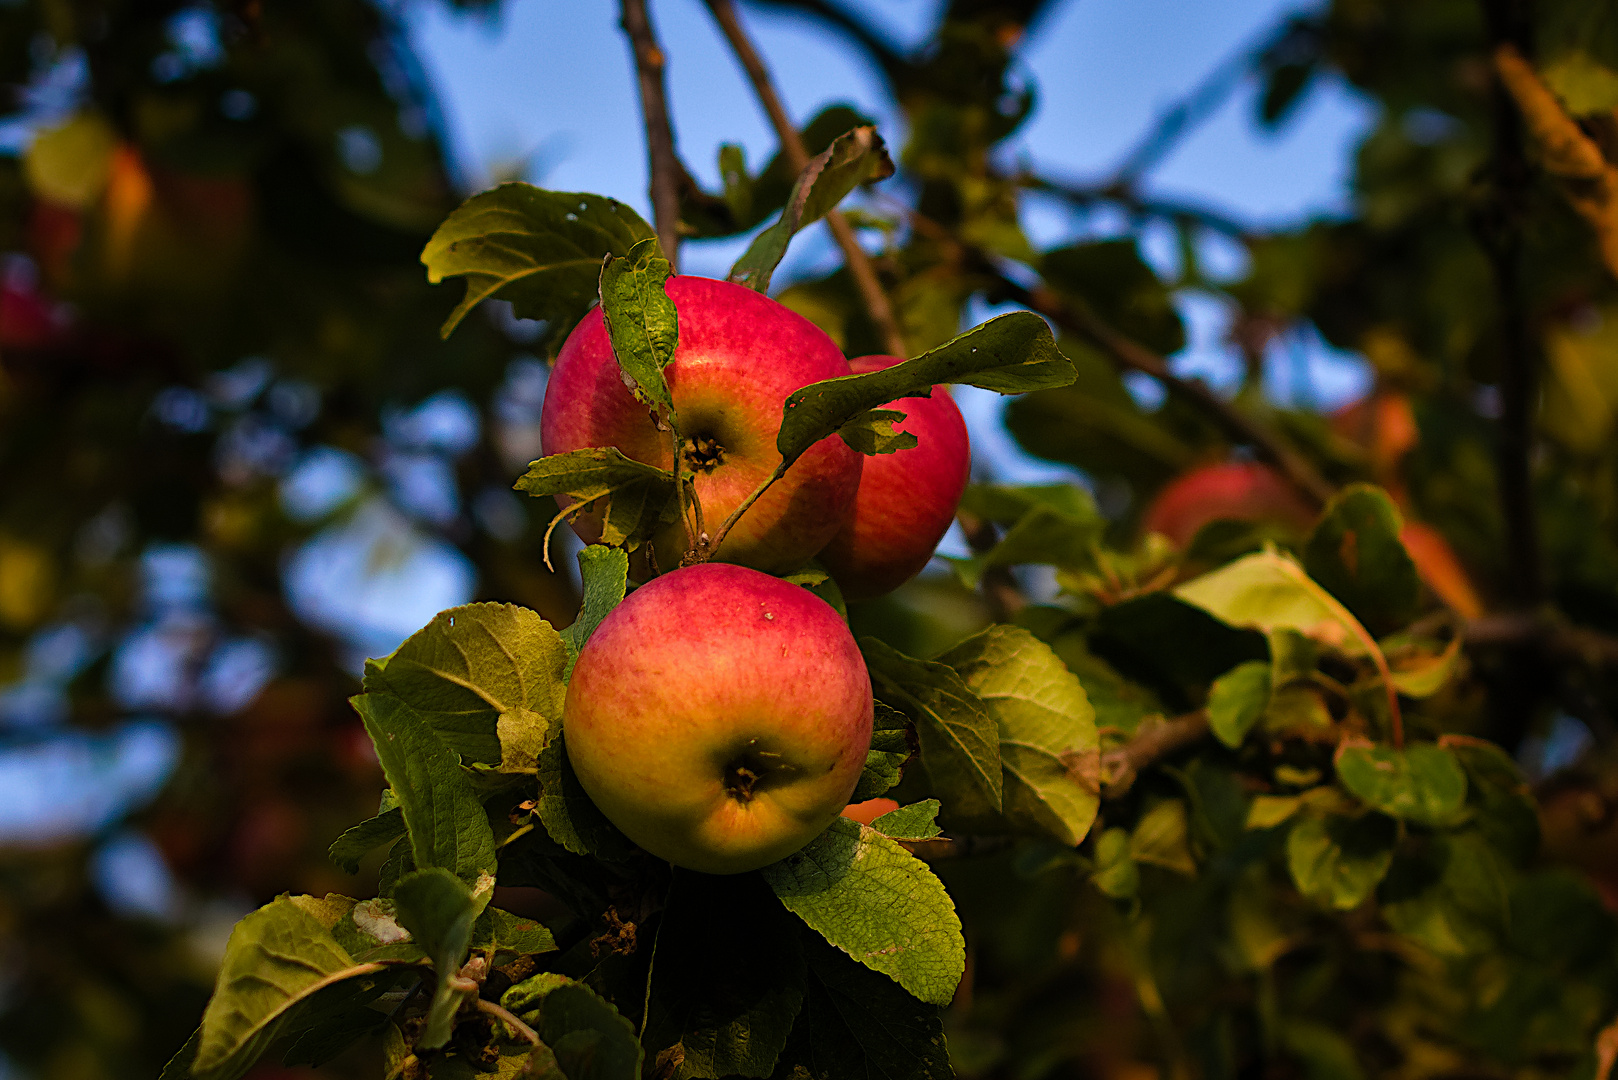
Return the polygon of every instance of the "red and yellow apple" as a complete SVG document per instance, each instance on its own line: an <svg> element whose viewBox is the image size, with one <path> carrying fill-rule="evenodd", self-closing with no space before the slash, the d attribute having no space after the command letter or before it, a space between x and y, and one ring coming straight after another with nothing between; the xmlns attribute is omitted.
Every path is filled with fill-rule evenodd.
<svg viewBox="0 0 1618 1080"><path fill-rule="evenodd" d="M807 384L850 374L847 362L835 343L808 320L749 288L722 281L677 275L665 287L678 312L678 347L665 372L683 438L683 451L709 534L782 462L775 445L786 397ZM575 329L562 347L549 383L541 417L541 446L546 455L593 447L615 447L628 457L668 469L674 460L669 436L624 385L600 309L596 308ZM721 543L716 558L776 573L796 570L826 545L850 514L861 473L862 457L833 435L814 445L746 512ZM676 523L653 537L654 555L663 568L675 566L686 547L684 527ZM600 525L594 514L578 515L573 527L587 543L599 539Z"/></svg>
<svg viewBox="0 0 1618 1080"><path fill-rule="evenodd" d="M1164 535L1181 548L1187 547L1200 528L1211 522L1225 519L1252 522L1273 522L1291 527L1301 533L1308 531L1317 513L1280 473L1262 463L1228 461L1193 468L1172 480L1157 493L1144 514L1143 530Z"/></svg>
<svg viewBox="0 0 1618 1080"><path fill-rule="evenodd" d="M960 412L944 386L934 386L930 397L905 397L882 406L907 414L895 427L916 436L918 446L866 459L852 515L818 557L848 599L863 599L887 593L917 574L926 564L954 517L970 471L970 450L967 430ZM868 355L848 362L856 375L879 370L901 362L901 357Z"/></svg>
<svg viewBox="0 0 1618 1080"><path fill-rule="evenodd" d="M707 563L668 572L633 592L607 616L582 649L567 690L563 726L566 754L585 790L610 821L643 849L678 866L714 874L740 873L769 864L801 848L842 813L863 769L871 735L873 705L870 678L852 635L836 611L806 589L741 566Z"/></svg>

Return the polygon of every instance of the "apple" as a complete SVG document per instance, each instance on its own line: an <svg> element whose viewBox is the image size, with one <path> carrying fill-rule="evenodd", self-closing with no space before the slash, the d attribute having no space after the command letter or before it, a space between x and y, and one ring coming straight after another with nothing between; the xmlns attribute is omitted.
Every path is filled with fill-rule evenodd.
<svg viewBox="0 0 1618 1080"><path fill-rule="evenodd" d="M1181 548L1187 547L1200 528L1213 521L1226 519L1255 522L1276 522L1305 532L1313 522L1317 513L1282 475L1269 466L1254 462L1224 462L1192 468L1169 482L1154 498L1143 515L1143 530L1164 535Z"/></svg>
<svg viewBox="0 0 1618 1080"><path fill-rule="evenodd" d="M925 565L954 518L970 472L970 450L967 430L960 412L944 386L934 386L930 397L905 397L884 406L907 414L895 427L918 437L918 446L891 454L872 456L865 463L851 516L818 557L848 600L866 599L889 592L917 574ZM856 375L899 364L901 357L866 355L848 362Z"/></svg>
<svg viewBox="0 0 1618 1080"><path fill-rule="evenodd" d="M684 454L709 534L781 464L775 443L786 397L807 384L850 374L847 362L837 345L810 321L747 287L716 280L676 275L665 287L679 314L679 344L665 371L684 441ZM599 307L588 314L563 345L549 382L541 416L541 445L546 455L590 447L615 447L628 457L667 469L673 462L669 436L624 386ZM828 543L851 512L862 469L862 456L831 435L808 450L734 526L714 557L778 574L798 569ZM687 545L684 527L677 523L653 537L654 556L663 570L676 566ZM588 544L600 536L599 518L579 514L573 527Z"/></svg>
<svg viewBox="0 0 1618 1080"><path fill-rule="evenodd" d="M567 689L563 730L567 755L586 792L611 822L646 851L682 867L713 874L741 873L769 864L801 848L842 813L862 771L870 743L873 707L870 677L849 628L831 607L806 589L745 567L708 562L666 573L636 590L608 615L582 649Z"/></svg>

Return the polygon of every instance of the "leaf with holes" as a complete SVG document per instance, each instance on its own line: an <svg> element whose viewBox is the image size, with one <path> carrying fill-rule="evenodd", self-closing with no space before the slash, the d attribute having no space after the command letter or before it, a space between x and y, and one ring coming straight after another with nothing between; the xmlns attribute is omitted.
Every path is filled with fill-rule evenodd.
<svg viewBox="0 0 1618 1080"><path fill-rule="evenodd" d="M787 398L776 445L787 467L812 446L867 412L903 397L929 396L934 384L961 383L1008 394L1065 385L1074 379L1073 367L1057 348L1048 325L1041 317L1029 312L1015 312L996 317L915 358L881 370L822 381L797 390Z"/></svg>
<svg viewBox="0 0 1618 1080"><path fill-rule="evenodd" d="M608 256L600 271L599 290L607 332L625 383L638 400L655 411L659 407L672 410L673 404L663 370L673 359L678 339L678 316L673 300L666 294L666 283L674 272L654 236L637 242L625 257Z"/></svg>
<svg viewBox="0 0 1618 1080"><path fill-rule="evenodd" d="M948 1004L964 971L965 953L959 918L944 887L926 866L897 843L871 828L841 817L804 849L763 869L763 876L784 905L824 938L872 970L884 973L920 1000L940 1005Z"/></svg>

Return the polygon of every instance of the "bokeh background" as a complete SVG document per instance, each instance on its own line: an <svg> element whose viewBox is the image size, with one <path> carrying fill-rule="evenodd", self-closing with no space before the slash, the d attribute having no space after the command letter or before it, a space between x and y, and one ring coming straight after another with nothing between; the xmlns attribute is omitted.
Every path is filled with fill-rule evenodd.
<svg viewBox="0 0 1618 1080"><path fill-rule="evenodd" d="M329 840L374 809L380 772L346 701L365 657L385 654L439 609L480 597L520 602L565 625L577 600L566 529L553 541L556 575L543 567L540 534L551 511L509 490L537 446L546 368L534 326L489 303L446 343L436 331L462 287L428 285L417 257L427 236L458 199L506 178L611 195L652 216L630 58L611 0L86 2L0 3L0 72L12 90L0 128L0 1027L0 1078L151 1077L194 1026L231 924L278 892L364 891L323 858ZM993 151L1005 171L1026 167L1095 192L1131 169L1131 198L1186 209L1178 224L1099 194L1085 202L1026 194L1018 220L1039 248L1128 235L1171 291L1187 337L1171 365L1232 394L1254 370L1272 403L1328 414L1368 393L1375 369L1355 348L1329 344L1308 317L1284 319L1251 355L1234 336L1238 304L1217 287L1250 274L1243 237L1362 215L1355 164L1368 137L1393 128L1410 147L1442 146L1457 122L1439 110L1386 101L1318 62L1279 116L1264 115L1274 80L1257 58L1323 7L1275 0L1055 0L1010 6L1037 12L1014 48L1014 79L1036 93L1032 116ZM841 102L877 119L892 146L906 143L905 117L878 67L824 13L848 12L896 54L925 52L948 6L943 0L829 0L826 4L748 3L744 12L798 122ZM775 152L775 139L700 0L655 0L679 149L700 182L717 189L719 144L740 143L755 169ZM1093 481L1076 466L1030 456L1002 427L1000 398L963 391L980 479ZM1586 724L1560 712L1521 751L1534 774L1571 762L1590 737ZM820 225L796 240L777 287L826 274L841 258ZM686 245L685 271L722 276L746 236ZM939 616L948 571L940 563L907 603ZM1123 385L1147 413L1163 404L1157 384L1127 376ZM1144 494L1108 490L1101 503L1122 519ZM1147 136L1177 114L1186 129L1154 152ZM974 297L962 315L968 325L997 309Z"/></svg>

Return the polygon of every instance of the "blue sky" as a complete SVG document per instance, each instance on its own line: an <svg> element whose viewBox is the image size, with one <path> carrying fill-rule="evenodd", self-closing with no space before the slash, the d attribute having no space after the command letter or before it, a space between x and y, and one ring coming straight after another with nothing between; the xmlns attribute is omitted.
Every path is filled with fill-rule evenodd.
<svg viewBox="0 0 1618 1080"><path fill-rule="evenodd" d="M646 164L629 50L617 24L617 0L511 0L499 19L457 14L442 4L423 3L411 9L409 32L438 94L462 185L470 192L503 175L518 175L547 187L610 194L648 212ZM1037 111L1008 149L1048 174L1080 181L1108 176L1161 112L1226 59L1306 4L1289 0L1065 0L1033 28L1018 58L1039 92ZM1255 122L1256 84L1244 85L1151 173L1146 188L1154 194L1195 200L1258 225L1282 226L1347 210L1353 149L1376 118L1374 107L1341 80L1318 79L1286 125L1276 133ZM669 94L680 152L698 177L717 187L716 153L720 142L740 143L755 167L775 149L774 137L701 0L650 0L653 19L668 56ZM789 110L800 122L832 102L846 101L877 118L895 143L904 135L873 67L816 24L795 14L744 6L743 16L776 76ZM1363 391L1367 369L1356 358L1330 352L1311 334L1277 343L1268 383L1276 398L1331 406ZM1177 297L1192 343L1173 359L1176 369L1227 387L1241 368L1225 338L1230 306L1209 294L1183 293ZM1065 474L1024 458L996 426L1000 401L963 394L985 474L1028 480ZM846 0L903 46L922 41L940 0ZM1114 232L1123 224L1101 213L1084 218L1048 205L1031 204L1024 224L1040 245ZM825 235L812 229L796 242L777 281L834 264L838 257ZM740 250L740 242L685 246L682 270L719 277ZM1211 236L1202 243L1203 265L1239 273L1243 256L1238 246ZM1146 257L1170 274L1176 257L1166 230L1143 238ZM1136 383L1147 400L1157 389Z"/></svg>

